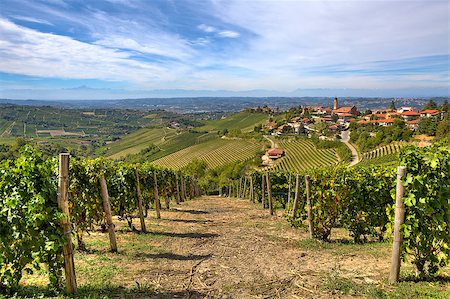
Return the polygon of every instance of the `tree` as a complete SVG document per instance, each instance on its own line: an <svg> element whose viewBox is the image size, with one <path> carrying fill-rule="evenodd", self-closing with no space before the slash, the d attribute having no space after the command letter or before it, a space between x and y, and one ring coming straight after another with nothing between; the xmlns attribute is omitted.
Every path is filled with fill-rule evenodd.
<svg viewBox="0 0 450 299"><path fill-rule="evenodd" d="M435 101L431 99L430 99L428 103L423 107L423 110L430 110L428 109L432 110L437 109L437 105Z"/></svg>
<svg viewBox="0 0 450 299"><path fill-rule="evenodd" d="M442 120L444 121L440 121L437 125L436 132L435 131L436 138L442 138L448 136L450 136L450 120Z"/></svg>
<svg viewBox="0 0 450 299"><path fill-rule="evenodd" d="M396 108L394 100L392 100L390 105L389 109L394 110L396 110Z"/></svg>
<svg viewBox="0 0 450 299"><path fill-rule="evenodd" d="M450 105L447 99L446 99L443 104L439 107L439 111L440 110L444 112L450 112Z"/></svg>
<svg viewBox="0 0 450 299"><path fill-rule="evenodd" d="M418 126L418 132L424 134L426 134L430 136L434 136L436 133L437 125L436 121L431 118L422 118L419 123Z"/></svg>

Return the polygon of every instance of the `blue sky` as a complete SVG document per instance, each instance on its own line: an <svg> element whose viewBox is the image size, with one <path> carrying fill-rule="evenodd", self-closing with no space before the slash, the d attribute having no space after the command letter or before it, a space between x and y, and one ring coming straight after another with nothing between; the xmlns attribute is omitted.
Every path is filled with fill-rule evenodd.
<svg viewBox="0 0 450 299"><path fill-rule="evenodd" d="M91 98L138 97L160 95L162 89L165 96L182 95L190 96L200 92L215 91L215 95L249 95L248 91L258 90L261 95L295 95L298 90L328 89L333 90L384 90L388 96L390 90L421 90L432 95L450 95L449 1L378 1L268 1L200 0L196 1L174 0L104 0L82 1L56 0L0 0L0 97L9 98L87 99Z"/></svg>

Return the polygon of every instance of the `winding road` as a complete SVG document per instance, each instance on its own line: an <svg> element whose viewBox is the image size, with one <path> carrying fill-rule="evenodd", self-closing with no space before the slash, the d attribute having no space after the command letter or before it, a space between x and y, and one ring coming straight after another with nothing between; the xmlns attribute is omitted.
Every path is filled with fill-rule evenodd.
<svg viewBox="0 0 450 299"><path fill-rule="evenodd" d="M351 150L352 154L352 160L348 167L351 167L355 165L360 162L357 150L356 149L353 145L348 142L349 140L349 131L347 130L341 132L341 141Z"/></svg>

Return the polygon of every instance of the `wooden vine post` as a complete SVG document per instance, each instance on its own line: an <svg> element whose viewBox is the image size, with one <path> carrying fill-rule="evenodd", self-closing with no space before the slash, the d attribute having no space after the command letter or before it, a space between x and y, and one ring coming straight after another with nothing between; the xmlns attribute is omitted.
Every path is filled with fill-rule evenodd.
<svg viewBox="0 0 450 299"><path fill-rule="evenodd" d="M261 185L262 189L261 194L262 198L261 200L262 204L262 208L265 209L265 176L263 173L262 177L262 181Z"/></svg>
<svg viewBox="0 0 450 299"><path fill-rule="evenodd" d="M310 176L305 174L306 197L307 207L307 219L308 223L309 233L310 238L313 238L314 234L313 220L312 211L312 205L310 195Z"/></svg>
<svg viewBox="0 0 450 299"><path fill-rule="evenodd" d="M250 181L249 185L250 183L249 189L250 187L250 201L254 203L255 202L254 195L253 177L251 175L249 181Z"/></svg>
<svg viewBox="0 0 450 299"><path fill-rule="evenodd" d="M181 179L180 185L181 189L181 200L183 203L186 199L186 195L185 186L184 177L182 174Z"/></svg>
<svg viewBox="0 0 450 299"><path fill-rule="evenodd" d="M175 173L176 179L176 204L180 204L181 198L180 194L179 181L178 176L178 172Z"/></svg>
<svg viewBox="0 0 450 299"><path fill-rule="evenodd" d="M110 242L111 251L113 252L117 252L117 244L115 232L115 227L112 220L111 208L109 198L106 181L106 180L103 174L99 179L100 181L101 197L102 197L103 207L105 214L105 215L107 226Z"/></svg>
<svg viewBox="0 0 450 299"><path fill-rule="evenodd" d="M140 181L139 176L138 169L135 170L136 178L136 187L138 202L138 209L141 227L141 231L144 232L146 232L146 228L144 216L143 207L142 196L140 186Z"/></svg>
<svg viewBox="0 0 450 299"><path fill-rule="evenodd" d="M191 175L190 180L190 186L189 199L192 200L193 198L193 191L194 193L193 187L194 181L193 183L193 178Z"/></svg>
<svg viewBox="0 0 450 299"><path fill-rule="evenodd" d="M294 218L296 214L298 207L299 189L299 174L296 174L296 186L294 198L293 205L291 212L291 217Z"/></svg>
<svg viewBox="0 0 450 299"><path fill-rule="evenodd" d="M395 211L394 232L394 237L392 254L390 275L389 276L389 281L391 284L397 282L399 278L401 262L401 248L403 240L403 235L400 230L401 226L404 222L405 212L405 206L403 201L404 191L404 187L402 183L402 178L406 173L406 167L400 165L397 170L396 195Z"/></svg>
<svg viewBox="0 0 450 299"><path fill-rule="evenodd" d="M63 247L63 251L64 263L66 282L67 292L71 294L75 293L77 289L74 261L73 254L73 248L71 238L71 229L69 209L68 200L68 189L69 181L68 183L69 169L69 161L70 157L68 153L61 153L59 157L59 169L58 192L58 206L66 216L61 222L64 234L67 238L66 242Z"/></svg>
<svg viewBox="0 0 450 299"><path fill-rule="evenodd" d="M244 180L243 194L242 197L244 198L246 197L247 189L247 177L245 177Z"/></svg>
<svg viewBox="0 0 450 299"><path fill-rule="evenodd" d="M154 192L155 202L156 218L158 219L162 218L161 217L160 213L161 205L159 198L158 191L158 187L157 180L156 171L153 171L154 185Z"/></svg>
<svg viewBox="0 0 450 299"><path fill-rule="evenodd" d="M268 173L266 174L267 186L268 197L269 207L270 215L273 215L274 213L273 208L272 195L270 179L270 174Z"/></svg>
<svg viewBox="0 0 450 299"><path fill-rule="evenodd" d="M289 174L288 189L288 207L291 201L291 174Z"/></svg>
<svg viewBox="0 0 450 299"><path fill-rule="evenodd" d="M232 186L232 185L230 182L228 193L229 193L228 196L230 198L231 198Z"/></svg>

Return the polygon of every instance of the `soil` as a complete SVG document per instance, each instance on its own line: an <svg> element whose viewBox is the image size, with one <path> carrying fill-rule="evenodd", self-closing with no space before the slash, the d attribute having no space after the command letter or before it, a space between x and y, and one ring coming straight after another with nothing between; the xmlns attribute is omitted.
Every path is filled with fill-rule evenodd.
<svg viewBox="0 0 450 299"><path fill-rule="evenodd" d="M119 267L127 274L117 282L128 288L133 284L150 284L154 289L153 297L164 298L169 297L180 298L344 298L344 295L331 293L322 287L330 275L336 275L365 283L378 283L388 276L389 260L380 256L379 252L357 254L351 250L323 250L309 246L300 246L300 241L308 238L305 230L291 228L283 216L283 211L277 211L278 215L270 216L268 211L246 200L215 197L205 197L173 207L170 211L162 211L162 220L153 219L150 213L146 220L151 233L162 237L152 239L148 245L162 249L160 253L136 255L137 262L133 264L125 263ZM133 277L133 281L126 281L128 277Z"/></svg>

